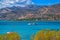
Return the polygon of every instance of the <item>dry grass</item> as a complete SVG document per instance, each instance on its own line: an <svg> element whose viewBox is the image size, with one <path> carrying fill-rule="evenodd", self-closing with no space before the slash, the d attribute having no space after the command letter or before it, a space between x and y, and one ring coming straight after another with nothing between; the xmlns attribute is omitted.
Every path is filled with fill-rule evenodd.
<svg viewBox="0 0 60 40"><path fill-rule="evenodd" d="M0 35L0 40L20 40L20 36L16 33L11 33L9 34L5 33L7 34Z"/></svg>
<svg viewBox="0 0 60 40"><path fill-rule="evenodd" d="M41 30L37 32L35 36L34 40L60 40L60 30L56 31L57 30Z"/></svg>

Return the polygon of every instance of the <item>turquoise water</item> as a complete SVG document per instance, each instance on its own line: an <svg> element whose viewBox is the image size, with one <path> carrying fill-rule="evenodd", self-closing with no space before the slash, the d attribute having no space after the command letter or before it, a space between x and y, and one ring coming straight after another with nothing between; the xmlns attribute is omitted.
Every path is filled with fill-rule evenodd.
<svg viewBox="0 0 60 40"><path fill-rule="evenodd" d="M19 32L17 33L21 36L22 40L30 40L30 36L33 34L36 34L36 32L42 29L47 29L48 28L53 30L54 28L56 30L60 28L60 21L15 21L17 22L13 21L0 21L0 34L3 34L7 32ZM30 24L31 24L31 25L30 26Z"/></svg>

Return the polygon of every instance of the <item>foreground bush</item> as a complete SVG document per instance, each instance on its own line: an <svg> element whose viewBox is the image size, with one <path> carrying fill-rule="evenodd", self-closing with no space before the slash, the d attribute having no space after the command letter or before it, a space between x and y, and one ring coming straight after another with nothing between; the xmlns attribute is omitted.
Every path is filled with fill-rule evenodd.
<svg viewBox="0 0 60 40"><path fill-rule="evenodd" d="M0 35L0 40L20 40L20 36L16 33L5 33L7 34Z"/></svg>
<svg viewBox="0 0 60 40"><path fill-rule="evenodd" d="M40 31L36 33L34 40L60 40L60 30L56 31L57 30L40 30Z"/></svg>
<svg viewBox="0 0 60 40"><path fill-rule="evenodd" d="M30 40L34 40L34 36L35 37L33 33L30 37Z"/></svg>

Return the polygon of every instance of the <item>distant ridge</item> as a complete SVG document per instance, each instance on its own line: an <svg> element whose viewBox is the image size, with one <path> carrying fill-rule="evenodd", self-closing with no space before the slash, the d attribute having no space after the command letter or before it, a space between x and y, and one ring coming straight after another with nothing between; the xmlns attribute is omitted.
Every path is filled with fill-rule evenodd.
<svg viewBox="0 0 60 40"><path fill-rule="evenodd" d="M44 20L60 20L60 4L55 4L57 5L45 6L33 5L28 5L24 7L16 6L11 7L7 7L0 9L0 20L17 20L24 19L29 18L27 19L34 18L38 18Z"/></svg>

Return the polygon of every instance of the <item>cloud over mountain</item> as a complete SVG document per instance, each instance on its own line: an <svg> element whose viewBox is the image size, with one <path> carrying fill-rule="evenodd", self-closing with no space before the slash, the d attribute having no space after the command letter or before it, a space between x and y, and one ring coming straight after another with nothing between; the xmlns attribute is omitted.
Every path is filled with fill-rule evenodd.
<svg viewBox="0 0 60 40"><path fill-rule="evenodd" d="M34 4L35 3L31 1L33 0L1 0L0 3L0 8L2 7L6 7L10 6L8 7L15 6L19 6L23 7L30 4Z"/></svg>

